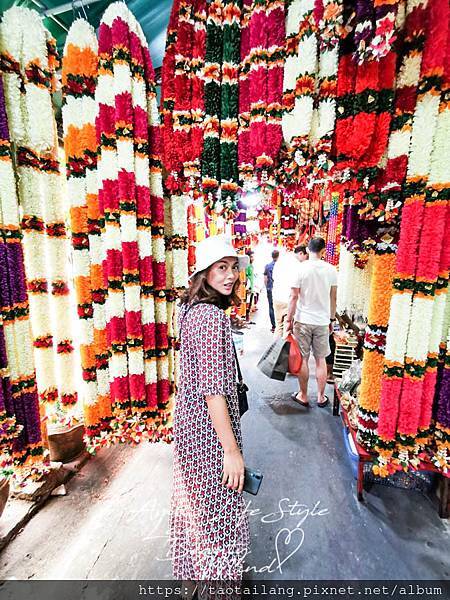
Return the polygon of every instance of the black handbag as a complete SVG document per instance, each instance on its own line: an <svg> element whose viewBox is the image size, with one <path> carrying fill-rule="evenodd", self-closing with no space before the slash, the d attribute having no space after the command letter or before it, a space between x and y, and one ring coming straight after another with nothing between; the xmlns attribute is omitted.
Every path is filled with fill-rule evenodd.
<svg viewBox="0 0 450 600"><path fill-rule="evenodd" d="M243 380L239 362L235 346L233 341L233 346L236 364L237 373L238 377L237 386L237 394L239 406L239 413L241 417L247 412L249 408L248 403L247 393L249 389Z"/></svg>

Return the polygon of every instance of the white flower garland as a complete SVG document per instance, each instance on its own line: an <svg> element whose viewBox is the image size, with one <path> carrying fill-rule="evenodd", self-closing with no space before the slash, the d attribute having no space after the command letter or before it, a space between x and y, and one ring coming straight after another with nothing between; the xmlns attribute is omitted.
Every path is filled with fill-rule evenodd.
<svg viewBox="0 0 450 600"><path fill-rule="evenodd" d="M89 243L87 248L80 249L74 245L72 252L74 277L79 279L79 286L88 290L89 307L85 307L86 295L82 293L79 299L78 316L79 333L78 340L81 347L82 367L86 369L86 376L82 376L81 393L87 422L90 423L90 408L98 403L99 397L95 360L99 353L95 343L94 324L94 313L99 310L99 304L92 302L92 295L90 238L99 236L89 234L88 222L90 209L89 202L96 201L97 196L95 172L84 163L82 167L84 171L81 175L71 173L71 162L75 158L86 162L86 155L74 157L70 153L76 138L82 139L86 135L86 128L94 129L96 110L95 99L86 94L82 95L72 94L70 87L70 76L74 77L74 73L66 73L68 80L63 93L65 102L62 107L63 128L65 140L66 159L69 175L67 181L67 195L71 207L72 233L77 234L87 235ZM78 19L72 24L66 39L62 67L65 75L65 61L74 61L77 54L83 52L84 57L97 55L97 40L94 29L84 19ZM80 64L82 72L84 65ZM102 262L97 259L97 265ZM93 140L86 140L88 144ZM89 148L82 148L83 152ZM82 314L87 311L88 315ZM94 373L89 373L93 369Z"/></svg>
<svg viewBox="0 0 450 600"><path fill-rule="evenodd" d="M356 268L354 255L348 251L344 244L341 244L340 253L338 275L337 304L337 313L347 312L349 316L358 316L367 320L370 300L370 286L372 270L372 262L370 259L364 269Z"/></svg>
<svg viewBox="0 0 450 600"><path fill-rule="evenodd" d="M17 106L17 76L7 77L8 82L5 86L5 99L9 118L14 125L11 131L13 143L23 148L17 158L19 179L18 191L23 214L25 264L30 291L30 315L34 341L38 391L42 401L46 402L46 411L50 421L57 425L65 424L78 414L76 407L77 395L74 379L77 367L72 345L70 313L71 309L67 286L68 244L64 226L65 212L62 201L56 143L56 127L52 107L51 90L54 74L48 56L49 34L44 28L37 12L19 7L14 7L5 13L0 28L1 52L19 66L24 85L23 101ZM25 75L25 68L33 67L31 75ZM30 219L39 225L29 226ZM54 164L48 169L49 161Z"/></svg>

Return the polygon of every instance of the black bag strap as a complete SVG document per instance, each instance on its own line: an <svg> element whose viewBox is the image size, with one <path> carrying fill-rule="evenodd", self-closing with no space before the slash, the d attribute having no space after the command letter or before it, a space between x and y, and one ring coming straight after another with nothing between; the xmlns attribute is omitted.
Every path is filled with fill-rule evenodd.
<svg viewBox="0 0 450 600"><path fill-rule="evenodd" d="M237 371L238 377L238 382L242 384L243 383L243 379L241 371L240 366L234 341L232 341L235 358Z"/></svg>

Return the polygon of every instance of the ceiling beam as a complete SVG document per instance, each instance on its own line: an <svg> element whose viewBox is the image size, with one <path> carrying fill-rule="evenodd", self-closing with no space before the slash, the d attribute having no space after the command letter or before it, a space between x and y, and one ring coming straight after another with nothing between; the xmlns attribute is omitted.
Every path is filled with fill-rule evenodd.
<svg viewBox="0 0 450 600"><path fill-rule="evenodd" d="M47 9L42 12L43 16L52 18L53 16L67 12L77 9L86 8L90 5L104 0L75 0L72 2L67 2L61 5L57 6Z"/></svg>
<svg viewBox="0 0 450 600"><path fill-rule="evenodd" d="M51 15L49 15L49 19L50 18L61 28L68 33L68 29L66 25L59 19L55 16ZM40 9L41 15L42 13L43 8L45 12L47 10L48 10L46 5L42 2L39 0L31 0L32 3Z"/></svg>

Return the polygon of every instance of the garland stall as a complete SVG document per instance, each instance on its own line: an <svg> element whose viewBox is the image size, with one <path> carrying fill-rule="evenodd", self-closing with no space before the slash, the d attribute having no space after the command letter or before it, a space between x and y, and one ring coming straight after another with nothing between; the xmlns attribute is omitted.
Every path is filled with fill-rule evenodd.
<svg viewBox="0 0 450 600"><path fill-rule="evenodd" d="M394 114L389 137L386 166L379 177L379 193L371 216L379 222L380 227L385 226L385 232L375 247L373 261L373 275L371 287L368 321L365 335L361 390L358 409L359 415L358 437L365 446L372 450L376 445L387 328L388 328L398 237L398 223L403 196L402 189L406 175L413 120L425 38L426 10L427 0L420 3L408 2L406 6L406 16L404 44L397 77Z"/></svg>
<svg viewBox="0 0 450 600"><path fill-rule="evenodd" d="M4 13L1 28L1 48L4 76L5 98L11 137L16 155L19 200L23 214L21 225L23 235L24 253L39 398L44 405L50 424L59 427L67 425L80 418L81 407L77 402L76 376L77 366L72 339L71 307L67 273L69 246L65 228L65 213L62 195L62 186L57 155L56 130L51 94L54 88L54 76L57 60L54 42L44 28L37 12L20 7L14 7Z"/></svg>
<svg viewBox="0 0 450 600"><path fill-rule="evenodd" d="M425 217L445 210L445 202L440 201L439 189L436 194L437 202L432 194L426 202L426 188L430 175L433 140L439 139L438 119L444 60L446 56L447 30L441 23L448 23L448 4L440 1L429 3L426 40L421 68L421 78L413 125L405 191L405 200L402 212L400 235L389 324L387 334L384 372L379 421L379 437L380 469L414 466L418 464L418 454L422 446L416 437L420 426L430 425L430 418L424 417L421 423L421 398L434 304L428 298L433 297L435 289L434 273L438 270L441 250L440 228L444 225L433 218L431 222ZM438 254L433 261L429 253ZM419 317L417 309L425 312ZM421 433L426 440L427 432Z"/></svg>
<svg viewBox="0 0 450 600"><path fill-rule="evenodd" d="M117 2L110 5L103 16L99 31L99 71L96 97L98 108L96 126L100 149L98 165L99 187L99 203L105 220L101 238L105 247L103 267L108 286L106 300L106 322L109 350L109 371L112 418L105 421L106 434L92 440L92 446L109 442L113 439L138 441L144 437L153 441L171 438L168 424L169 381L164 237L163 227L164 211L161 169L159 162L160 145L158 117L153 69L145 38L137 21L123 3Z"/></svg>
<svg viewBox="0 0 450 600"><path fill-rule="evenodd" d="M95 92L97 79L98 47L95 32L85 19L77 19L72 25L67 35L62 64L62 83L63 101L62 112L67 180L67 194L70 207L70 222L72 234L72 254L79 326L79 338L82 374L82 392L84 420L88 438L101 429L102 420L111 416L109 397L108 352L106 335L104 274L102 265L103 255L101 236L102 221L100 217L97 189L97 140L95 126L96 107Z"/></svg>
<svg viewBox="0 0 450 600"><path fill-rule="evenodd" d="M0 390L0 432L1 470L4 475L14 474L18 480L25 478L31 473L42 472L45 468L46 459L45 440L45 426L41 429L39 405L36 382L29 315L28 295L27 291L15 176L12 159L13 153L10 142L2 80L0 77L0 312L0 367L2 376Z"/></svg>

